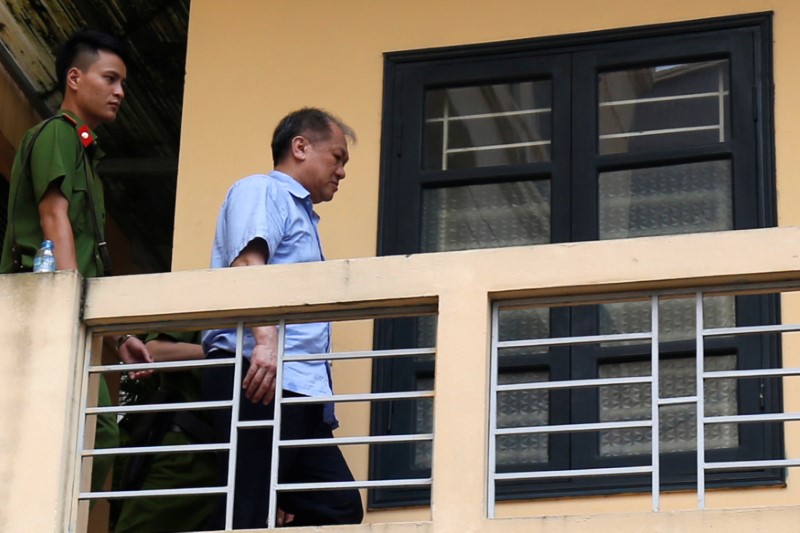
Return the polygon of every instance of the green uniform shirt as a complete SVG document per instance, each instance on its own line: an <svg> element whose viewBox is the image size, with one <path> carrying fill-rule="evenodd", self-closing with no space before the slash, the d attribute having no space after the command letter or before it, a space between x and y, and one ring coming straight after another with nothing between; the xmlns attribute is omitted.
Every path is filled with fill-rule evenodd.
<svg viewBox="0 0 800 533"><path fill-rule="evenodd" d="M13 221L17 242L23 254L23 266L32 268L34 255L44 239L40 223L38 206L51 182L61 180L60 189L69 203L68 214L72 227L79 272L86 278L102 276L103 267L97 251L96 240L87 190L87 171L91 174L92 194L101 237L104 233L105 215L103 188L95 168L103 153L97 146L95 134L79 119L72 113L62 110L58 113L65 116L47 122L35 142L28 167L24 168L24 158L27 153L30 140L40 125L31 129L24 136L13 165L9 198L8 223L0 260L0 273L12 273L11 240L11 229ZM88 160L89 169L85 168Z"/></svg>

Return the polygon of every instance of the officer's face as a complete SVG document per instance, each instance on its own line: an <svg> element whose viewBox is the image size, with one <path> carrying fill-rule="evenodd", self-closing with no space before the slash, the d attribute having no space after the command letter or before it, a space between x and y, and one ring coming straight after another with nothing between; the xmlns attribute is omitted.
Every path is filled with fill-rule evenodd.
<svg viewBox="0 0 800 533"><path fill-rule="evenodd" d="M94 128L101 123L110 122L115 119L124 95L124 90L123 86L126 78L126 66L120 57L110 52L98 50L98 59L82 70L74 67L70 71L69 81L76 90L76 102L80 116L89 127Z"/></svg>
<svg viewBox="0 0 800 533"><path fill-rule="evenodd" d="M308 178L305 182L305 186L309 190L312 202L317 203L330 201L338 189L338 182L345 178L345 172L344 168L349 158L349 154L346 137L340 128L334 124L331 124L331 134L328 138L309 143L306 148L306 159L304 165L304 169Z"/></svg>

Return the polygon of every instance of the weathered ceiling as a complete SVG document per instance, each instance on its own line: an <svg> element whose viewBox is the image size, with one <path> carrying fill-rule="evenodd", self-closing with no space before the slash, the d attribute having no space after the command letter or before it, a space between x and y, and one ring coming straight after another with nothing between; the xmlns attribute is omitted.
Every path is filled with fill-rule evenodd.
<svg viewBox="0 0 800 533"><path fill-rule="evenodd" d="M48 116L58 109L61 98L54 71L54 51L74 32L85 27L101 30L118 35L128 47L130 58L125 100L116 121L99 129L100 141L107 156L100 169L106 186L106 202L110 216L130 243L131 255L128 264L114 270L122 272L149 272L170 270L175 197L189 8L189 0L0 0L0 61L40 116ZM108 241L114 245L112 231Z"/></svg>

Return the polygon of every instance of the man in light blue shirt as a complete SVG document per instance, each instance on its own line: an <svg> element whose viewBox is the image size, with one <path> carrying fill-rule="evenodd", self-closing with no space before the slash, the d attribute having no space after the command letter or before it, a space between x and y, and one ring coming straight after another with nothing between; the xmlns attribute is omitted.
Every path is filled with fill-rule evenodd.
<svg viewBox="0 0 800 533"><path fill-rule="evenodd" d="M339 119L320 109L305 108L288 115L278 124L273 137L272 148L275 170L268 174L253 175L236 182L230 189L219 213L211 260L211 268L324 261L317 226L320 218L313 210L313 204L331 200L345 176L344 167L349 158L348 140L356 140L353 131ZM248 429L239 432L234 505L234 528L262 528L267 520L271 431ZM273 418L278 330L276 326L260 326L246 330L243 349L243 393L240 409L241 420L261 420ZM279 505L295 526L359 523L364 516L358 490L331 491L287 492L279 494ZM279 478L281 482L352 481L352 476L337 446L309 448L286 448L280 454ZM320 404L296 404L283 407L281 439L331 438L336 424L331 407ZM327 396L332 394L329 364L325 361L285 363L283 370L283 396ZM330 327L328 323L288 324L285 334L285 353L290 354L322 354L330 352ZM232 367L206 369L204 377L204 397L209 400L230 399L233 375ZM234 357L236 346L235 329L221 329L204 332L203 348L209 358ZM214 422L222 436L229 432L230 412L217 410Z"/></svg>

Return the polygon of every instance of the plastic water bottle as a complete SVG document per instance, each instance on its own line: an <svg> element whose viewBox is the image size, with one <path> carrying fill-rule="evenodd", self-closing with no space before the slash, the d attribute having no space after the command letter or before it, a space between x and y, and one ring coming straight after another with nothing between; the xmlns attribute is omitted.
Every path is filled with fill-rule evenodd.
<svg viewBox="0 0 800 533"><path fill-rule="evenodd" d="M54 254L54 243L50 240L44 240L37 252L34 258L33 267L33 272L37 273L44 272L54 272L56 269L56 262Z"/></svg>

